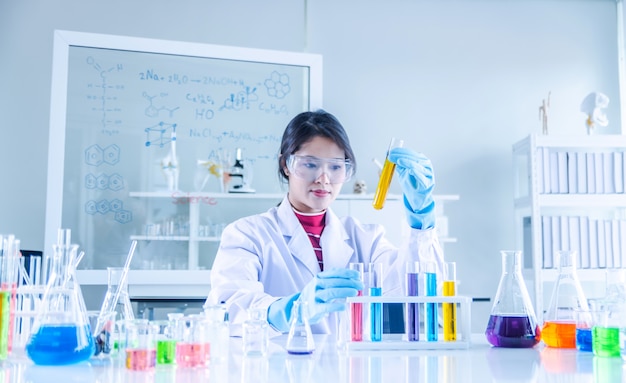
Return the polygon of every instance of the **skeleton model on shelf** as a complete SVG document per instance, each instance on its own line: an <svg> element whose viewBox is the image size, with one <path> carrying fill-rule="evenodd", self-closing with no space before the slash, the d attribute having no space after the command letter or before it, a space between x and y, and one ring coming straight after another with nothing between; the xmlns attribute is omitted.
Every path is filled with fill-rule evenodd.
<svg viewBox="0 0 626 383"><path fill-rule="evenodd" d="M160 160L160 167L165 177L168 186L168 190L173 191L178 190L179 176L180 171L178 158L176 152L176 124L168 124L161 122L155 126L147 128L145 130L147 137L145 145L149 147L156 143L161 148L169 142L170 146L168 154ZM171 127L171 131L169 139L166 138L166 133ZM153 135L156 134L156 138L151 140L151 135Z"/></svg>
<svg viewBox="0 0 626 383"><path fill-rule="evenodd" d="M549 91L547 100L545 99L542 100L542 104L539 108L539 116L542 122L542 132L545 136L546 135L548 134L548 112L550 105L550 99L551 91L550 93Z"/></svg>
<svg viewBox="0 0 626 383"><path fill-rule="evenodd" d="M581 105L580 110L587 115L586 123L588 135L593 135L596 126L606 127L608 124L608 120L604 110L609 104L609 98L601 92L593 92L585 97Z"/></svg>

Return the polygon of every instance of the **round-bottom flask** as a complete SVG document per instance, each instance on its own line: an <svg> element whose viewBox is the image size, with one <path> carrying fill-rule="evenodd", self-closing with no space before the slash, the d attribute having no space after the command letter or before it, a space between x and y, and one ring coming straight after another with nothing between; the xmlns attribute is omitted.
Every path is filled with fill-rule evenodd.
<svg viewBox="0 0 626 383"><path fill-rule="evenodd" d="M541 333L521 271L521 251L501 251L502 261L502 273L492 309L485 333L488 342L496 347L517 348L529 348L535 346L540 340Z"/></svg>

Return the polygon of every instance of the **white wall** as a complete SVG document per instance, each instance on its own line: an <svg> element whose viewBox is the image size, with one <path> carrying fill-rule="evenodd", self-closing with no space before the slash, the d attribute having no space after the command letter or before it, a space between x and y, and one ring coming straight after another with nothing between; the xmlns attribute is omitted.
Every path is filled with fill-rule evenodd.
<svg viewBox="0 0 626 383"><path fill-rule="evenodd" d="M0 232L17 234L24 248L43 249L52 41L53 29L60 29L261 48L321 53L324 57L324 106L341 120L349 132L360 163L358 175L374 190L377 175L370 159L383 156L390 136L404 137L408 145L427 154L434 161L438 194L461 194L461 200L447 205L451 231L460 241L446 246L447 258L457 261L462 294L494 297L500 271L499 250L515 246L512 200L513 193L511 144L532 132L541 132L538 108L551 90L550 134L584 134L584 116L579 111L580 100L591 91L602 91L612 99L608 114L611 125L599 133L618 133L620 129L615 1L611 0L341 0L267 0L187 0L183 1L147 0L113 0L105 2L90 0L0 0L0 115L2 119L0 154Z"/></svg>

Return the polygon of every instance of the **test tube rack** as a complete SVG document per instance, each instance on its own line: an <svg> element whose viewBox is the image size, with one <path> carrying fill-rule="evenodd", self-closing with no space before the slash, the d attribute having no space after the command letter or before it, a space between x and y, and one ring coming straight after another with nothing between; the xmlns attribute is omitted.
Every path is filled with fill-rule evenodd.
<svg viewBox="0 0 626 383"><path fill-rule="evenodd" d="M471 298L464 296L359 296L347 298L346 303L364 303L364 313L367 306L372 303L403 303L406 317L406 303L420 303L420 312L423 320L424 318L425 306L428 302L437 304L437 311L441 312L443 303L452 303L457 305L456 341L444 341L442 331L438 332L438 341L426 341L425 329L421 325L420 337L418 341L408 341L406 334L383 334L382 341L372 341L368 340L356 341L350 341L350 316L349 309L345 316L347 322L342 326L340 338L344 340L344 344L347 351L355 351L362 350L366 351L387 350L426 350L449 349L468 349L470 345L471 331Z"/></svg>

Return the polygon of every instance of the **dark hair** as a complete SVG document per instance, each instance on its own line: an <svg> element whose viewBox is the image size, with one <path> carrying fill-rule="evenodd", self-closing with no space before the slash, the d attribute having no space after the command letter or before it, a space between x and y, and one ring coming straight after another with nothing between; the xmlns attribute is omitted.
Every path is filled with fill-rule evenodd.
<svg viewBox="0 0 626 383"><path fill-rule="evenodd" d="M336 117L329 113L323 110L302 112L293 118L286 127L282 137L280 148L280 154L278 164L278 173L280 181L286 181L289 177L285 172L286 162L288 157L298 151L303 144L318 136L325 137L336 143L345 153L345 159L349 159L352 164L353 174L356 173L356 160L350 144L348 136L343 127Z"/></svg>

